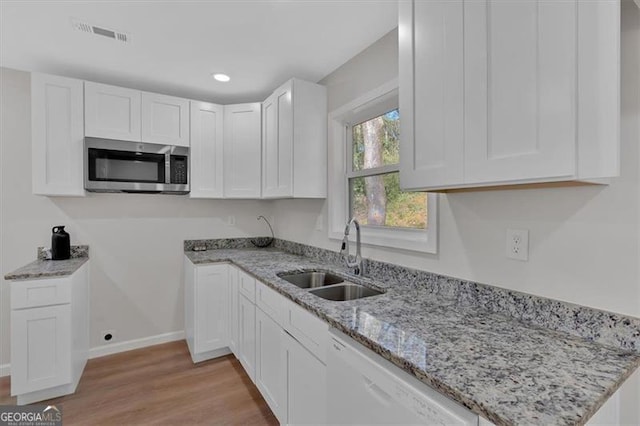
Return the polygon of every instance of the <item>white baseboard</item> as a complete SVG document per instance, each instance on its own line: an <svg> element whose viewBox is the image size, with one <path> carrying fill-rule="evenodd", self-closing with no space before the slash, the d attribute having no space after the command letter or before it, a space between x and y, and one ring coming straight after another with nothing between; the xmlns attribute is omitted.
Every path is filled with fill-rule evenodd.
<svg viewBox="0 0 640 426"><path fill-rule="evenodd" d="M177 331L148 337L98 346L90 349L89 352L89 359L91 359L113 354L160 344L184 339L185 337L184 331Z"/></svg>
<svg viewBox="0 0 640 426"><path fill-rule="evenodd" d="M184 331L177 331L148 337L121 342L94 347L89 350L89 359L95 358L141 348L174 341L182 340L186 337ZM2 364L0 367L0 377L9 376L11 372L10 364Z"/></svg>

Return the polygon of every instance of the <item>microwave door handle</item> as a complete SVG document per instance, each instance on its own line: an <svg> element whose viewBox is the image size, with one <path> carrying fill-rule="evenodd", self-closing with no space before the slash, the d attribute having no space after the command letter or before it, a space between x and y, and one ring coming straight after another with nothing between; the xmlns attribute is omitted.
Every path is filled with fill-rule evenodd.
<svg viewBox="0 0 640 426"><path fill-rule="evenodd" d="M171 183L171 153L166 151L165 156L165 181L166 185Z"/></svg>

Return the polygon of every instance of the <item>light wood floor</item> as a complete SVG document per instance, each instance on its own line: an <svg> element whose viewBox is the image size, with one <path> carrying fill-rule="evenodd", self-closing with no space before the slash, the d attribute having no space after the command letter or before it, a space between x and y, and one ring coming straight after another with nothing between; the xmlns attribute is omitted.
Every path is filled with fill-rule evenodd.
<svg viewBox="0 0 640 426"><path fill-rule="evenodd" d="M75 394L47 401L48 404L63 406L63 421L65 425L130 425L163 424L169 425L224 424L278 424L277 420L235 357L231 355L193 365L184 340L89 360ZM0 405L15 404L15 398L10 397L10 377L0 378Z"/></svg>

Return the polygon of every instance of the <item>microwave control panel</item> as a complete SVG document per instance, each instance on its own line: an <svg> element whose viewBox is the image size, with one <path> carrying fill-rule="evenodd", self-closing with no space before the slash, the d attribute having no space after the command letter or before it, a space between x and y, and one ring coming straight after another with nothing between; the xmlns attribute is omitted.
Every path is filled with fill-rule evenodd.
<svg viewBox="0 0 640 426"><path fill-rule="evenodd" d="M171 155L171 164L170 168L171 172L170 174L171 184L188 184L187 156Z"/></svg>

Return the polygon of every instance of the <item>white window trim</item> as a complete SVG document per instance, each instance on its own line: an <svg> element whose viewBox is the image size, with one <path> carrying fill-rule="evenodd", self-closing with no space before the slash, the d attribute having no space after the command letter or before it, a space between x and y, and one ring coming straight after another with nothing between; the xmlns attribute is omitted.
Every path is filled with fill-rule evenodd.
<svg viewBox="0 0 640 426"><path fill-rule="evenodd" d="M344 228L349 219L349 195L347 175L348 147L348 138L346 129L350 123L356 124L371 117L371 112L380 110L380 115L397 107L398 80L394 79L367 93L351 102L330 112L328 116L329 136L328 217L329 227L328 232L328 238L340 240L344 237ZM366 245L392 248L429 253L437 253L438 234L437 230L438 226L437 209L438 199L437 194L428 195L427 209L428 225L426 230L421 230L405 228L393 228L366 226L361 227L362 244Z"/></svg>

